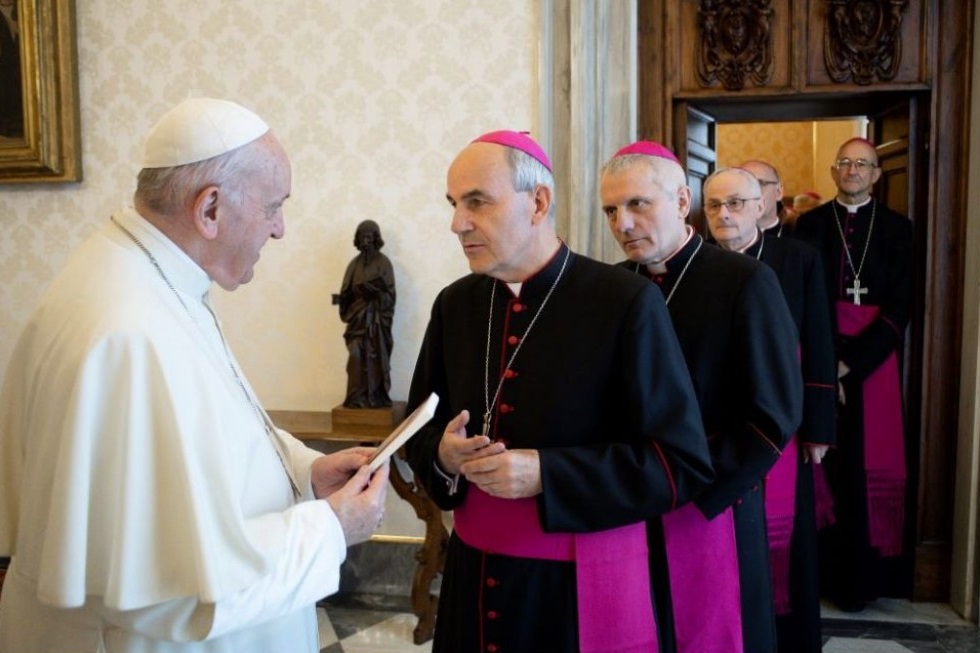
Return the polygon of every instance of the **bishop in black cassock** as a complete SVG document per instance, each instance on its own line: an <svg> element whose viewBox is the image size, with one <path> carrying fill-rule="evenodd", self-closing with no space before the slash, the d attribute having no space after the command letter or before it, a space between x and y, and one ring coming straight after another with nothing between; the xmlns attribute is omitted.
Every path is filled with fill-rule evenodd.
<svg viewBox="0 0 980 653"><path fill-rule="evenodd" d="M705 243L685 222L691 203L685 174L673 154L658 144L642 142L621 149L604 168L601 183L602 204L613 233L630 259L619 265L661 287L697 394L717 479L694 499L698 515L678 513L666 516L651 529L651 553L670 569L669 583L657 582L657 607L664 651L682 653L773 653L776 646L762 482L800 422L803 389L798 358L796 328L773 271L760 262ZM733 557L720 551L730 545L713 527L726 521L734 531ZM684 550L674 545L688 536ZM734 606L728 595L734 587Z"/></svg>
<svg viewBox="0 0 980 653"><path fill-rule="evenodd" d="M666 570L649 567L644 522L689 501L712 477L706 442L693 389L660 291L627 271L577 255L556 238L549 213L551 177L545 154L526 136L506 132L486 135L463 150L450 169L447 197L455 208L453 224L474 272L443 289L435 300L413 378L408 404L410 410L434 391L441 397L435 417L407 446L408 459L419 481L442 509L455 511L456 527L449 543L433 647L435 653L477 651L574 653L580 650L626 650L586 646L581 629L598 616L610 631L601 646L616 646L612 639L643 621L656 633L648 576L662 577ZM602 563L614 572L639 555L638 573L648 595L624 602L618 595L628 590L603 573L590 585L576 586L585 573L581 557L571 560L513 553L537 547L533 540L569 540L594 549L595 538L639 526L639 542L622 551L598 551ZM539 487L527 493L507 492L505 478L488 479L473 466L529 459L539 461ZM495 454L463 463L457 475L445 450L458 436L457 451L473 443ZM519 509L531 517L531 528L544 531L531 539L512 527L511 513ZM529 190L515 188L513 170L519 168L544 180ZM643 639L643 650L658 650L655 640ZM494 506L473 519L474 509ZM610 598L596 606L596 596Z"/></svg>
<svg viewBox="0 0 980 653"><path fill-rule="evenodd" d="M822 648L820 621L820 596L813 464L819 464L828 447L836 441L836 363L833 350L833 331L819 251L796 239L782 238L771 222L755 220L754 214L775 216L775 206L746 204L741 212L712 212L707 223L720 246L730 251L737 251L763 262L776 273L799 335L800 361L804 384L803 419L796 435L795 446L789 447L766 481L766 498L777 623L778 648L781 653L818 653ZM720 169L706 179L703 189L705 204L724 201L729 195L758 196L759 190L748 175L757 179L772 168L744 164L738 169ZM776 194L767 195L761 187L763 200L774 201ZM770 230L759 229L769 223Z"/></svg>
<svg viewBox="0 0 980 653"><path fill-rule="evenodd" d="M870 190L881 174L874 146L863 139L853 139L842 145L831 172L839 191L837 198L803 215L798 221L796 236L816 246L822 256L828 295L835 304L837 321L836 347L843 401L839 409L839 448L827 459L826 468L834 500L836 523L826 532L821 543L825 593L846 610L857 610L879 595L909 595L911 579L909 558L910 490L905 481L914 450L904 428L900 375L905 330L910 316L912 296L913 238L911 221L871 197ZM869 400L876 408L864 411Z"/></svg>
<svg viewBox="0 0 980 653"><path fill-rule="evenodd" d="M807 445L836 445L836 379L833 349L833 332L823 279L822 264L815 249L797 241L763 234L757 242L745 252L770 266L776 273L799 333L801 365L804 383L803 420L797 432L799 443L794 521L790 549L789 586L789 611L777 613L777 632L780 651L784 653L818 653L822 648L820 621L820 591L817 542L816 499L814 489L814 459L808 452Z"/></svg>

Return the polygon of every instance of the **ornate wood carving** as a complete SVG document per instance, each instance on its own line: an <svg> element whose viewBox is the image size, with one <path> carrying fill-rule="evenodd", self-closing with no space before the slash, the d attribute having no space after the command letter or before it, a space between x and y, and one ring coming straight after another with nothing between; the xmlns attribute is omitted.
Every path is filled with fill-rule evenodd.
<svg viewBox="0 0 980 653"><path fill-rule="evenodd" d="M771 25L772 15L771 0L700 0L698 18L697 73L699 83L706 88L719 80L725 89L735 91L744 89L747 78L758 86L764 86L772 79L774 64Z"/></svg>
<svg viewBox="0 0 980 653"><path fill-rule="evenodd" d="M420 645L433 638L438 599L431 591L431 585L437 575L442 573L444 565L449 536L443 523L441 511L428 496L423 487L414 480L406 481L393 464L390 471L390 480L398 495L412 506L418 518L426 524L426 532L423 545L416 554L417 567L413 580L410 599L413 611L419 620L413 632L413 643ZM401 458L405 458L403 449L396 454Z"/></svg>
<svg viewBox="0 0 980 653"><path fill-rule="evenodd" d="M901 63L902 49L900 31L908 0L828 0L828 11L824 42L824 56L829 76L834 82L843 83L851 80L858 85L868 85L876 81L891 81L895 76Z"/></svg>

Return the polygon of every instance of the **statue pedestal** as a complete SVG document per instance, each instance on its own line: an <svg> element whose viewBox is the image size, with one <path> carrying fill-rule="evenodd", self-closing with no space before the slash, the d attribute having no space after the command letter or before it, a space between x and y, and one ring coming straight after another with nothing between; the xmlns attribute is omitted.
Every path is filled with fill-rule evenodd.
<svg viewBox="0 0 980 653"><path fill-rule="evenodd" d="M374 438L384 438L404 419L406 402L396 400L391 407L383 408L348 408L340 404L331 411L332 428L334 432L355 435L362 435Z"/></svg>

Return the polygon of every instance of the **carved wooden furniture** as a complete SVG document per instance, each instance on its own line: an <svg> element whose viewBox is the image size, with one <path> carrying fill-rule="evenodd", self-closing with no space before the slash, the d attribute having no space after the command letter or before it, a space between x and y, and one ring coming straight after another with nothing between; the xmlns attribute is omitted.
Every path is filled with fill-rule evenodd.
<svg viewBox="0 0 980 653"><path fill-rule="evenodd" d="M411 505L417 517L425 523L425 534L423 543L415 557L418 564L413 579L410 598L412 609L418 620L413 633L413 640L416 645L429 641L433 637L438 599L431 592L432 581L443 571L448 534L442 519L442 513L418 483L405 480L393 464L390 469L390 480L397 494ZM268 411L273 422L299 439L368 444L375 444L383 440L405 416L405 402L395 402L392 409L349 409L339 406L332 411ZM397 455L404 456L400 450Z"/></svg>

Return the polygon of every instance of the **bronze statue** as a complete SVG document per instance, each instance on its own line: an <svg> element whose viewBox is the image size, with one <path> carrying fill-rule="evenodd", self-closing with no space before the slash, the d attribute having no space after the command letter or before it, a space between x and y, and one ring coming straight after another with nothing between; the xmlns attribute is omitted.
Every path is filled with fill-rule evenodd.
<svg viewBox="0 0 980 653"><path fill-rule="evenodd" d="M346 325L344 336L349 353L347 369L348 383L344 406L350 408L370 408L389 407L392 403L388 393L390 389L390 358L393 342L391 329L396 295L394 274L390 260L380 251L384 244L378 224L371 220L365 220L357 226L353 245L361 252L349 264L345 273L340 293L333 296L333 304L339 304L340 317Z"/></svg>

